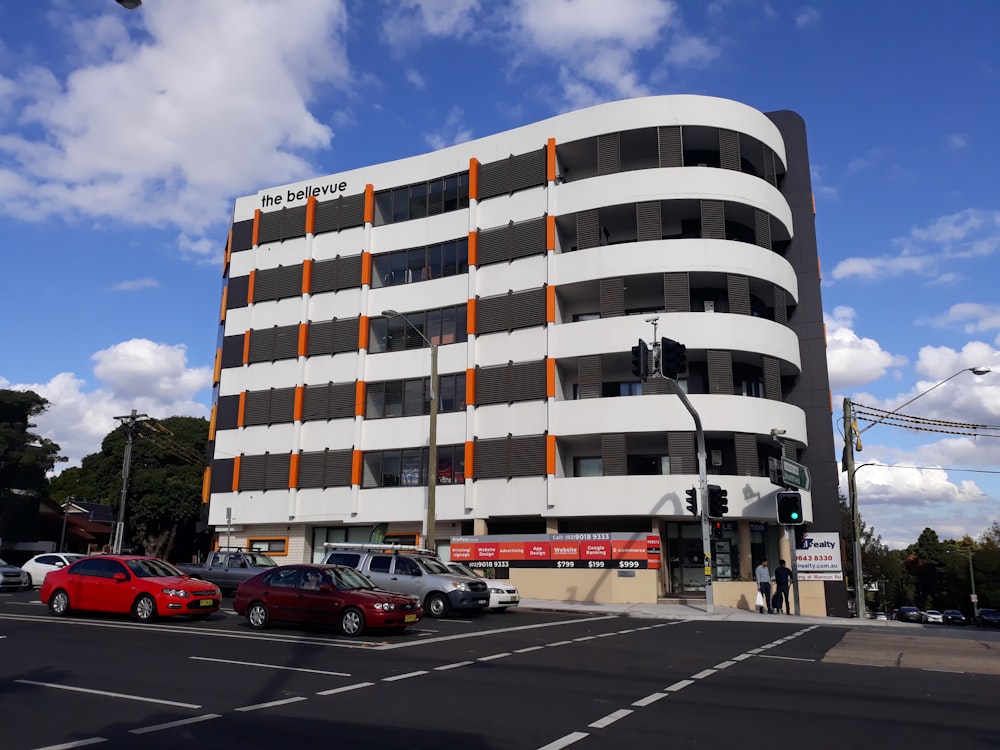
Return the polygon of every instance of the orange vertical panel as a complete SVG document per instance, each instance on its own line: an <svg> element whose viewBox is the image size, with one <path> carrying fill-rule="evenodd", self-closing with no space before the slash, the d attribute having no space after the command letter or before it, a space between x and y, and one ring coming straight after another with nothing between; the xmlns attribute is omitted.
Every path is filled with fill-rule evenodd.
<svg viewBox="0 0 1000 750"><path fill-rule="evenodd" d="M210 420L208 436L209 443L210 442L214 441L215 437L217 416L217 402L212 405L210 416Z"/></svg>
<svg viewBox="0 0 1000 750"><path fill-rule="evenodd" d="M554 251L555 247L555 232L556 224L554 215L548 215L546 218L546 250L550 252Z"/></svg>
<svg viewBox="0 0 1000 750"><path fill-rule="evenodd" d="M221 348L217 348L214 366L213 379L213 385L218 384L221 378L221 364L222 350Z"/></svg>
<svg viewBox="0 0 1000 750"><path fill-rule="evenodd" d="M556 467L556 436L551 434L546 436L546 473L549 475L554 475Z"/></svg>
<svg viewBox="0 0 1000 750"><path fill-rule="evenodd" d="M220 313L220 322L224 322L226 318L227 301L228 293L228 285L223 288L221 304Z"/></svg>
<svg viewBox="0 0 1000 750"><path fill-rule="evenodd" d="M299 323L298 340L298 344L297 355L301 357L307 356L308 350L308 337L309 323Z"/></svg>
<svg viewBox="0 0 1000 750"><path fill-rule="evenodd" d="M365 223L373 224L374 220L374 189L372 184L366 184L364 196L364 219Z"/></svg>
<svg viewBox="0 0 1000 750"><path fill-rule="evenodd" d="M243 364L248 364L249 362L250 336L251 332L249 330L245 332L244 337Z"/></svg>
<svg viewBox="0 0 1000 750"><path fill-rule="evenodd" d="M255 269L250 272L249 276L247 296L247 303L251 305L254 301L255 277L257 271Z"/></svg>
<svg viewBox="0 0 1000 750"><path fill-rule="evenodd" d="M239 481L241 457L238 455L234 457L232 488L233 493L239 491Z"/></svg>
<svg viewBox="0 0 1000 750"><path fill-rule="evenodd" d="M474 441L466 441L465 446L465 479L474 479Z"/></svg>
<svg viewBox="0 0 1000 750"><path fill-rule="evenodd" d="M551 323L555 322L556 301L556 297L555 293L556 289L555 285L547 285L546 290L546 322Z"/></svg>
<svg viewBox="0 0 1000 750"><path fill-rule="evenodd" d="M372 273L372 256L370 252L364 251L362 252L361 281L362 285L371 285Z"/></svg>
<svg viewBox="0 0 1000 750"><path fill-rule="evenodd" d="M360 485L362 477L362 452L359 450L353 450L352 467L352 485Z"/></svg>
<svg viewBox="0 0 1000 750"><path fill-rule="evenodd" d="M556 359L552 357L546 358L546 397L555 397L556 393Z"/></svg>
<svg viewBox="0 0 1000 750"><path fill-rule="evenodd" d="M359 349L363 349L367 350L369 345L369 320L368 316L361 315L359 319Z"/></svg>
<svg viewBox="0 0 1000 750"><path fill-rule="evenodd" d="M470 175L469 182L469 199L478 199L478 175L479 163L477 159L471 157L469 171Z"/></svg>
<svg viewBox="0 0 1000 750"><path fill-rule="evenodd" d="M252 245L257 246L258 244L261 209L256 209L254 213L254 220L252 232Z"/></svg>
<svg viewBox="0 0 1000 750"><path fill-rule="evenodd" d="M317 200L315 196L310 196L307 200L306 209L305 232L308 234L313 234L314 232L315 215Z"/></svg>
<svg viewBox="0 0 1000 750"><path fill-rule="evenodd" d="M238 414L237 426L242 427L244 426L246 399L247 391L241 391L239 399Z"/></svg>
<svg viewBox="0 0 1000 750"><path fill-rule="evenodd" d="M203 474L202 497L203 504L207 504L210 498L211 476L211 466L206 466Z"/></svg>
<svg viewBox="0 0 1000 750"><path fill-rule="evenodd" d="M817 254L817 272L820 280L822 280L822 275L821 260L819 256Z"/></svg>
<svg viewBox="0 0 1000 750"><path fill-rule="evenodd" d="M299 461L301 453L295 452L290 455L290 463L288 484L290 489L297 489L298 487Z"/></svg>
<svg viewBox="0 0 1000 750"><path fill-rule="evenodd" d="M476 302L475 298L469 298L467 305L467 335L474 335L476 331Z"/></svg>
<svg viewBox="0 0 1000 750"><path fill-rule="evenodd" d="M311 275L313 268L313 260L308 259L303 262L302 284L301 291L302 295L311 294Z"/></svg>
<svg viewBox="0 0 1000 750"><path fill-rule="evenodd" d="M478 234L477 230L468 233L468 263L470 267L477 266L477 256Z"/></svg>
<svg viewBox="0 0 1000 750"><path fill-rule="evenodd" d="M475 374L476 372L475 368L468 368L466 372L466 405L475 405L476 394L476 390L475 386L476 382Z"/></svg>
<svg viewBox="0 0 1000 750"><path fill-rule="evenodd" d="M231 260L232 236L232 229L229 230L226 247L224 255L224 264L223 273L225 274L226 270L229 266Z"/></svg>
<svg viewBox="0 0 1000 750"><path fill-rule="evenodd" d="M546 177L547 181L554 181L556 178L556 142L555 138L549 138L547 142L547 160Z"/></svg>
<svg viewBox="0 0 1000 750"><path fill-rule="evenodd" d="M365 412L366 394L367 386L366 381L358 380L356 383L356 390L355 413L356 416L364 416Z"/></svg>
<svg viewBox="0 0 1000 750"><path fill-rule="evenodd" d="M302 421L304 398L304 386L297 386L295 390L293 409L293 421L300 422Z"/></svg>

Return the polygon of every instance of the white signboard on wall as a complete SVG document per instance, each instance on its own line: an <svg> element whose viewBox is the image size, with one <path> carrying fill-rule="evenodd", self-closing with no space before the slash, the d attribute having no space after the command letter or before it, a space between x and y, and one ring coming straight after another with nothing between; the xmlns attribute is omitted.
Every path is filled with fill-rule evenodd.
<svg viewBox="0 0 1000 750"><path fill-rule="evenodd" d="M796 563L798 579L803 581L816 580L843 580L841 560L841 542L839 534L834 532L824 533L810 533L803 536L801 542L802 546L796 549Z"/></svg>

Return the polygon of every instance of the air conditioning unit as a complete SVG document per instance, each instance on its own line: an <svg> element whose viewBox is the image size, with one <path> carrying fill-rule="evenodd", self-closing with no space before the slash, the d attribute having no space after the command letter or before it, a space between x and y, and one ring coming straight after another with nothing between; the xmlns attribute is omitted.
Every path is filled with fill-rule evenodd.
<svg viewBox="0 0 1000 750"><path fill-rule="evenodd" d="M711 450L711 460L712 466L717 468L722 466L722 454L721 450Z"/></svg>

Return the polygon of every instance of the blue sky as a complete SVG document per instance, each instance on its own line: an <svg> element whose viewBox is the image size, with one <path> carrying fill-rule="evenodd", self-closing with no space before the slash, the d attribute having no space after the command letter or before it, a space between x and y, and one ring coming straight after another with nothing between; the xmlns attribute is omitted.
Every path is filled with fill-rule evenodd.
<svg viewBox="0 0 1000 750"><path fill-rule="evenodd" d="M35 0L0 4L0 232L4 238L0 286L5 312L0 329L0 387L33 389L53 402L37 429L60 444L74 466L133 408L158 418L179 414L208 416L221 287L221 259L234 199L266 187L414 155L605 101L656 94L689 93L732 98L764 111L791 109L805 117L809 135L835 413L846 395L865 405L892 409L963 368L985 365L997 371L979 378L966 372L907 407L906 414L990 425L1000 424L1000 305L996 293L1000 232L999 46L1000 4L993 2L831 2L616 0L351 0L148 0L131 12L108 0ZM857 481L863 517L893 546L907 545L928 525L944 537L980 534L1000 513L1000 441L878 427L865 434Z"/></svg>

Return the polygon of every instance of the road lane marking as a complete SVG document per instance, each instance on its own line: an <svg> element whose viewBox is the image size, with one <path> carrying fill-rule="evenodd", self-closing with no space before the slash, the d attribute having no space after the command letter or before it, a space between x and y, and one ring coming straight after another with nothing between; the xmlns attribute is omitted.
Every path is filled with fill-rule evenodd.
<svg viewBox="0 0 1000 750"><path fill-rule="evenodd" d="M514 654L515 653L521 654L544 649L544 646L530 646L532 647L527 647L520 649L515 650Z"/></svg>
<svg viewBox="0 0 1000 750"><path fill-rule="evenodd" d="M592 617L558 621L519 626L456 634L425 639L417 642L386 644L375 647L373 650L392 650L423 645L497 634L504 634L529 630L608 620L618 619L618 615L603 615Z"/></svg>
<svg viewBox="0 0 1000 750"><path fill-rule="evenodd" d="M538 749L539 750L560 750L590 735L588 733L578 732L573 732Z"/></svg>
<svg viewBox="0 0 1000 750"><path fill-rule="evenodd" d="M74 748L82 747L96 744L107 741L107 738L97 737L56 745L47 746L42 748L38 748L37 750L71 750Z"/></svg>
<svg viewBox="0 0 1000 750"><path fill-rule="evenodd" d="M392 682L428 674L429 671L423 670L382 678L382 681L388 682Z"/></svg>
<svg viewBox="0 0 1000 750"><path fill-rule="evenodd" d="M749 658L753 655L749 653L745 653L733 657L732 660L735 661L742 661Z"/></svg>
<svg viewBox="0 0 1000 750"><path fill-rule="evenodd" d="M756 654L760 653L764 649L760 647L757 648L748 650L746 653L749 654Z"/></svg>
<svg viewBox="0 0 1000 750"><path fill-rule="evenodd" d="M634 712L630 709L620 709L588 725L591 728L604 728Z"/></svg>
<svg viewBox="0 0 1000 750"><path fill-rule="evenodd" d="M592 635L588 636L586 636L573 639L574 642L582 642L591 640L596 638L596 636Z"/></svg>
<svg viewBox="0 0 1000 750"><path fill-rule="evenodd" d="M547 647L553 647L565 645L569 645L574 642L570 640L562 640L564 641L559 641L546 644Z"/></svg>
<svg viewBox="0 0 1000 750"><path fill-rule="evenodd" d="M737 663L732 660L727 660L716 665L715 665L714 669L719 670L727 668Z"/></svg>
<svg viewBox="0 0 1000 750"><path fill-rule="evenodd" d="M261 663L231 660L208 657L193 656L189 659L229 664L256 667L309 673L336 676L349 677L351 673L300 668Z"/></svg>
<svg viewBox="0 0 1000 750"><path fill-rule="evenodd" d="M209 714L201 716L178 720L170 722L129 730L131 734L144 734L157 731L174 728L180 726L191 724L222 717L222 714Z"/></svg>
<svg viewBox="0 0 1000 750"><path fill-rule="evenodd" d="M489 661L498 659L506 657L511 655L510 651L477 658L477 661Z"/></svg>
<svg viewBox="0 0 1000 750"><path fill-rule="evenodd" d="M715 669L706 669L691 676L691 679L703 679L712 675L718 671Z"/></svg>
<svg viewBox="0 0 1000 750"><path fill-rule="evenodd" d="M161 699L143 697L100 690L69 686L65 685L28 680L19 679L14 682L24 684L98 695L115 698L166 705L184 708L198 709L202 707L201 705L178 702Z"/></svg>
<svg viewBox="0 0 1000 750"><path fill-rule="evenodd" d="M375 685L375 683L369 682L363 682L345 686L326 690L318 692L317 695L326 696L355 690Z"/></svg>
<svg viewBox="0 0 1000 750"><path fill-rule="evenodd" d="M771 655L763 654L758 658L766 658L773 659L788 660L810 662L814 662L816 659L806 658L792 657L776 655Z"/></svg>
<svg viewBox="0 0 1000 750"><path fill-rule="evenodd" d="M671 692L676 692L692 684L694 684L694 680L686 679L677 682L665 688L666 691Z"/></svg>
<svg viewBox="0 0 1000 750"><path fill-rule="evenodd" d="M636 701L631 704L631 705L639 707L645 707L663 698L667 697L667 693L657 692Z"/></svg>
<svg viewBox="0 0 1000 750"><path fill-rule="evenodd" d="M475 662L466 660L467 661L463 661L440 666L433 668L437 671L443 671L461 667L473 664Z"/></svg>
<svg viewBox="0 0 1000 750"><path fill-rule="evenodd" d="M235 708L234 710L238 712L248 712L270 708L308 700L306 696L297 696L268 702Z"/></svg>

